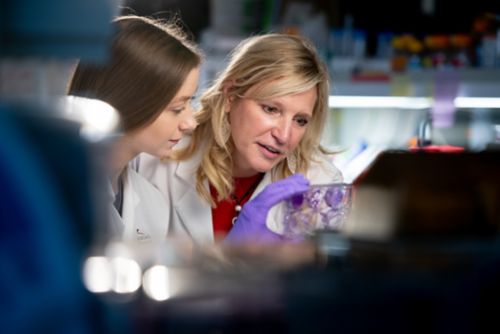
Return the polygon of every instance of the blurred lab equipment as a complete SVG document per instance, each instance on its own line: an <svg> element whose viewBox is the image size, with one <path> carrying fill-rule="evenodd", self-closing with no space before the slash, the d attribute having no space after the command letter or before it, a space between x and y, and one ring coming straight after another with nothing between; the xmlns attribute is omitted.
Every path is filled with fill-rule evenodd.
<svg viewBox="0 0 500 334"><path fill-rule="evenodd" d="M89 194L86 183L77 182L71 176L78 175L80 181L88 180L87 167L81 163L85 160L85 153L82 146L70 133L73 128L70 124L49 124L48 119L41 117L29 117L17 108L2 104L0 108L2 135L0 154L1 158L0 177L2 181L0 220L2 229L1 256L2 271L0 288L5 299L1 311L0 324L6 333L28 333L53 329L57 332L72 332L78 328L84 331L89 329L85 323L85 302L86 296L79 284L79 257L90 235L88 223ZM70 153L72 169L67 171L59 159L51 161L56 151ZM59 317L58 326L54 329L55 314ZM58 126L62 131L54 134L54 126Z"/></svg>
<svg viewBox="0 0 500 334"><path fill-rule="evenodd" d="M352 219L347 227L347 232L350 236L379 240L426 238L444 240L486 238L484 239L497 239L500 226L500 212L496 204L500 199L500 178L497 171L500 167L500 155L496 152L460 152L456 153L438 152L428 152L386 151L378 156L370 167L355 182L357 191L353 206Z"/></svg>
<svg viewBox="0 0 500 334"><path fill-rule="evenodd" d="M75 109L74 102L53 99L53 103L32 105L28 101L1 103L0 112L2 126L1 173L3 189L1 195L3 205L0 214L1 225L4 231L1 252L1 263L3 267L1 288L9 297L2 312L1 323L6 332L27 333L48 330L61 333L80 330L92 332L97 329L87 324L92 312L90 308L95 301L84 291L80 276L81 260L93 241L97 225L104 236L106 232L106 217L99 186L102 182L104 164L96 158L105 154L105 147L85 139L84 134L96 136L106 134L95 129L89 120L85 121L70 110Z"/></svg>
<svg viewBox="0 0 500 334"><path fill-rule="evenodd" d="M356 191L353 197L352 215L342 236L335 232L322 231L315 236L314 241L321 259L324 255L324 267L313 266L297 270L288 277L287 311L291 332L335 333L372 332L396 333L407 332L438 332L471 333L495 331L499 329L494 309L500 294L500 212L497 204L500 200L500 153L493 151L486 152L440 151L416 151L391 150L382 152L354 182Z"/></svg>
<svg viewBox="0 0 500 334"><path fill-rule="evenodd" d="M105 60L107 56L108 40L113 32L109 21L118 12L118 0L89 0L85 1L71 0L53 0L41 2L30 0L8 0L1 3L1 16L2 26L0 32L0 53L2 57L20 57L45 59L53 57L59 59L78 58L96 62Z"/></svg>
<svg viewBox="0 0 500 334"><path fill-rule="evenodd" d="M0 287L3 299L0 309L0 325L3 333L27 333L40 332L63 333L89 333L103 330L105 321L100 302L85 290L80 277L81 261L94 236L94 223L101 222L104 213L99 201L98 187L103 166L97 158L105 152L97 140L91 140L84 134L107 136L114 130L113 126L99 132L99 126L74 112L77 108L75 103L61 99L65 92L51 90L53 81L61 82L59 75L66 72L70 59L80 58L90 61L106 61L107 41L113 34L109 22L116 9L115 1L41 1L21 0L1 2L0 15L0 119L0 177L2 186L0 216L0 225L3 231L0 252Z"/></svg>

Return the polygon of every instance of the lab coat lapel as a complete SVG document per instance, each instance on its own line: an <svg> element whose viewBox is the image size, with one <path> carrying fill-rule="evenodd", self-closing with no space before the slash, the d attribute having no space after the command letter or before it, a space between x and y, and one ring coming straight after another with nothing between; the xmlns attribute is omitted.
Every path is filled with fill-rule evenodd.
<svg viewBox="0 0 500 334"><path fill-rule="evenodd" d="M174 209L184 227L196 242L205 243L212 243L214 240L211 209L210 205L200 197L196 190L196 169L199 163L199 156L178 164L175 173L176 177L183 187L179 187L179 191L184 193L179 193L179 200L174 205ZM205 186L208 191L208 182L206 182Z"/></svg>
<svg viewBox="0 0 500 334"><path fill-rule="evenodd" d="M136 217L137 212L136 211L138 206L140 202L140 198L134 189L134 185L130 177L128 169L124 178L123 206L122 218L123 220L125 230L124 231L124 236L131 237L136 235L134 230L136 225L135 223Z"/></svg>
<svg viewBox="0 0 500 334"><path fill-rule="evenodd" d="M108 215L109 219L108 221L109 225L106 230L108 234L109 239L115 239L113 238L119 239L122 237L124 230L124 224L120 215L116 209L113 204L114 198L114 194L112 188L111 183L108 182L107 187Z"/></svg>
<svg viewBox="0 0 500 334"><path fill-rule="evenodd" d="M252 199L264 189L267 185L271 183L271 174L272 173L268 172L266 173L265 173L263 178L259 184L256 188L251 197L250 200Z"/></svg>

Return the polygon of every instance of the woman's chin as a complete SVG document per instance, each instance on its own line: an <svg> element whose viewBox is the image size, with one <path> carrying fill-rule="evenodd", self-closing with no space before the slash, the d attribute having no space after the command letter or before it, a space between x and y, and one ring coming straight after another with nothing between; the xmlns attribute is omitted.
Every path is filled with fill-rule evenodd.
<svg viewBox="0 0 500 334"><path fill-rule="evenodd" d="M267 162L255 164L253 167L254 170L259 173L266 173L273 169L279 162L280 161L272 162L274 163L269 162L265 161Z"/></svg>
<svg viewBox="0 0 500 334"><path fill-rule="evenodd" d="M158 158L163 159L168 158L173 151L170 147L169 149L163 149L158 151L153 154L151 154Z"/></svg>

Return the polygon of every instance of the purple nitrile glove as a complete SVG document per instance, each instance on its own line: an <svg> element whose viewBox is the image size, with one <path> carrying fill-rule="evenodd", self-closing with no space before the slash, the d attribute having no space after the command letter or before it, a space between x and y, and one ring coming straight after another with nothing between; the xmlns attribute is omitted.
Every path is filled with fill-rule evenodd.
<svg viewBox="0 0 500 334"><path fill-rule="evenodd" d="M266 225L267 216L269 211L272 207L280 202L293 196L307 191L309 187L309 182L302 174L298 173L286 178L270 184L265 187L263 191L252 200L246 203L243 207L233 227L227 236L224 242L233 244L249 242L268 243L275 243L283 241L283 237L269 230Z"/></svg>

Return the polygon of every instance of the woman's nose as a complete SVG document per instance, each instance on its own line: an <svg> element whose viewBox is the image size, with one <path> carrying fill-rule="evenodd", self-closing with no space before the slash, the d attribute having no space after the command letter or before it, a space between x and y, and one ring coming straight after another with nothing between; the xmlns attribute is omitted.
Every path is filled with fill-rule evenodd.
<svg viewBox="0 0 500 334"><path fill-rule="evenodd" d="M280 145L285 145L288 141L290 137L292 128L291 123L291 121L284 119L280 119L277 123L273 128L271 132L271 133Z"/></svg>
<svg viewBox="0 0 500 334"><path fill-rule="evenodd" d="M191 131L195 129L197 125L197 123L194 116L193 110L190 106L188 112L185 118L180 122L179 127L182 132L187 132Z"/></svg>

